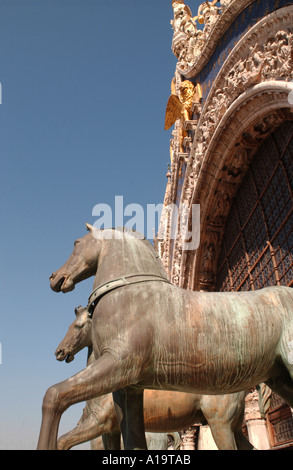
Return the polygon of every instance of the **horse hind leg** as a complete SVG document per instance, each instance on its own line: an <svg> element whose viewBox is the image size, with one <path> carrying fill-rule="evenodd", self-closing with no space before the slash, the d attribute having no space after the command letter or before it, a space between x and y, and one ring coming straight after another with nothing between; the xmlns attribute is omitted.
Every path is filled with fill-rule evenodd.
<svg viewBox="0 0 293 470"><path fill-rule="evenodd" d="M252 450L254 447L245 437L242 432L242 427L244 418L245 400L246 392L240 392L235 394L210 397L205 397L205 405L202 410L205 417L210 427L213 438L219 450Z"/></svg>
<svg viewBox="0 0 293 470"><path fill-rule="evenodd" d="M103 434L102 438L105 451L106 450L121 450L121 435L120 431L116 431L118 432L112 432L105 434Z"/></svg>
<svg viewBox="0 0 293 470"><path fill-rule="evenodd" d="M147 449L147 445L145 433L144 420L143 397L144 391L132 386L128 386L113 393L113 399L116 413L122 434L124 446L125 450L130 450Z"/></svg>
<svg viewBox="0 0 293 470"><path fill-rule="evenodd" d="M282 351L281 358L277 360L273 368L270 379L266 383L270 388L282 398L283 398L290 407L293 408L293 341L290 341Z"/></svg>
<svg viewBox="0 0 293 470"><path fill-rule="evenodd" d="M231 429L230 425L226 423L219 423L221 422L214 423L210 421L209 422L210 429L215 443L219 450L238 450L236 441L234 433Z"/></svg>

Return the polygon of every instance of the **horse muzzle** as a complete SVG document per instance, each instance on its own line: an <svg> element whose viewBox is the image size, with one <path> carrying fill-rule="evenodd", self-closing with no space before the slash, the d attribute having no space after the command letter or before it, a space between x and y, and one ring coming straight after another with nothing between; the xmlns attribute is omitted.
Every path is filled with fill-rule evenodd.
<svg viewBox="0 0 293 470"><path fill-rule="evenodd" d="M54 273L49 277L51 289L56 292L61 292L65 293L69 292L73 290L75 286L73 281L67 276L63 274L60 274Z"/></svg>
<svg viewBox="0 0 293 470"><path fill-rule="evenodd" d="M65 349L59 348L58 347L55 353L56 359L61 362L65 360L66 363L72 362L74 359L74 355L70 353L65 351Z"/></svg>

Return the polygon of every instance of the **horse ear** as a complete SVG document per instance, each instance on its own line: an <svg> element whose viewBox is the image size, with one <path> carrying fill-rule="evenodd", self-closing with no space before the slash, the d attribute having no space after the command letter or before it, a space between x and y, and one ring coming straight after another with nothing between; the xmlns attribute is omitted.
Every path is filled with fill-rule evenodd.
<svg viewBox="0 0 293 470"><path fill-rule="evenodd" d="M78 316L78 310L76 307L74 311L75 312L75 316Z"/></svg>
<svg viewBox="0 0 293 470"><path fill-rule="evenodd" d="M75 315L78 316L80 312L80 311L82 308L82 306L80 305L76 308L75 308L74 312L75 310Z"/></svg>
<svg viewBox="0 0 293 470"><path fill-rule="evenodd" d="M86 223L86 229L91 232L93 231L94 227L88 223Z"/></svg>

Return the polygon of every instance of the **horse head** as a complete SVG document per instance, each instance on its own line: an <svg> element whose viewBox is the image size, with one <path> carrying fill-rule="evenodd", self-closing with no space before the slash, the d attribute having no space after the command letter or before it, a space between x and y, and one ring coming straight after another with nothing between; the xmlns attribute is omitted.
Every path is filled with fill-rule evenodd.
<svg viewBox="0 0 293 470"><path fill-rule="evenodd" d="M97 263L100 245L98 237L93 235L92 230L92 226L85 224L90 233L74 241L74 248L66 263L49 277L51 287L53 291L66 293L73 290L75 288L75 284L95 274L97 267Z"/></svg>
<svg viewBox="0 0 293 470"><path fill-rule="evenodd" d="M92 343L92 322L91 317L87 309L80 306L75 309L76 318L69 327L68 331L66 335L57 348L55 352L56 359L59 361L71 362L76 354L81 350L86 347L90 347Z"/></svg>
<svg viewBox="0 0 293 470"><path fill-rule="evenodd" d="M50 276L50 283L53 291L66 293L73 290L76 284L96 274L96 280L97 284L106 282L132 274L150 274L166 276L163 266L150 242L137 232L123 228L119 229L108 229L100 230L86 223L88 233L75 241L73 250L65 264Z"/></svg>

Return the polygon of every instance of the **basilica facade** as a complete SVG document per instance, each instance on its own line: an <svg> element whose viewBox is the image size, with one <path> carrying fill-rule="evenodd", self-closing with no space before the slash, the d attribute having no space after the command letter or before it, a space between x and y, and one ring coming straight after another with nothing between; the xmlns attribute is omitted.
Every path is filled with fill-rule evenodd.
<svg viewBox="0 0 293 470"><path fill-rule="evenodd" d="M279 285L293 286L293 75L293 3L286 0L229 0L203 2L196 12L182 0L173 0L172 4L174 15L170 22L173 29L172 50L177 59L174 77L170 77L171 85L170 97L166 106L165 129L173 129L170 145L170 168L168 172L164 204L158 236L155 241L157 250L171 281L182 288L200 291L224 291L255 290L266 286ZM248 391L243 431L258 449L293 449L293 411L276 395L264 388L259 387ZM196 424L182 433L182 448L206 449L214 446L207 427Z"/></svg>

